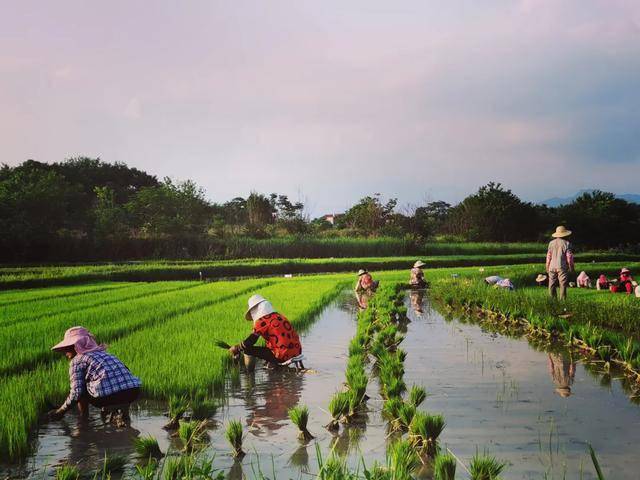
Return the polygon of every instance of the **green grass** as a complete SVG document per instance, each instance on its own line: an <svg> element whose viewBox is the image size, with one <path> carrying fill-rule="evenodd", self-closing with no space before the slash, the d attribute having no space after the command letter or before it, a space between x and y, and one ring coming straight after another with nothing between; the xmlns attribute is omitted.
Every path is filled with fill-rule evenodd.
<svg viewBox="0 0 640 480"><path fill-rule="evenodd" d="M53 286L58 285L104 281L120 282L127 281L141 281L200 280L200 271L205 279L216 279L247 276L358 271L360 267L375 270L406 269L408 278L408 271L417 258L421 258L430 268L537 263L544 262L545 252L510 253L513 251L506 248L507 253L475 253L469 249L461 254L447 255L428 253L424 255L376 257L324 258L280 258L276 259L258 258L210 261L164 261L66 265L49 265L29 267L0 267L0 284L4 289ZM587 262L616 261L623 264L638 261L638 256L610 253L584 253L575 255L578 261ZM4 304L4 294L0 294L0 305ZM16 297L8 296L6 301L13 301Z"/></svg>
<svg viewBox="0 0 640 480"><path fill-rule="evenodd" d="M215 339L220 338L231 343L238 342L251 332L252 324L243 319L247 299L251 293L260 293L269 298L277 309L288 317L298 330L303 330L312 323L315 316L346 284L346 275L289 279L247 280L201 284L185 284L188 288L160 293L149 298L137 298L76 312L56 315L22 323L29 328L18 329L11 325L12 337L0 331L4 339L0 349L3 353L0 364L6 371L0 383L0 454L14 459L28 452L28 433L39 417L53 403L61 403L68 391L68 362L62 356L49 352L50 346L61 338L66 328L79 323L94 332L98 341L109 343L109 351L117 355L143 382L143 396L167 400L172 396L185 396L210 406L214 403L212 397L220 392L224 385L229 357L227 352L215 346ZM112 294L145 287L140 284L131 284L128 288L115 290ZM46 309L46 301L33 299L39 308ZM70 302L79 300L83 295L67 297ZM155 284L155 288L162 288L162 284ZM31 308L28 301L24 308Z"/></svg>

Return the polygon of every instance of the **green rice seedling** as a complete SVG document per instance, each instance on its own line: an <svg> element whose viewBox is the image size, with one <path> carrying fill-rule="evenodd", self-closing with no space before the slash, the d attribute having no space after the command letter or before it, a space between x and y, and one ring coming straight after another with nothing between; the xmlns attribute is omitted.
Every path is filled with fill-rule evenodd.
<svg viewBox="0 0 640 480"><path fill-rule="evenodd" d="M158 465L158 461L152 458L143 464L135 465L136 473L136 480L152 480L156 479L156 472Z"/></svg>
<svg viewBox="0 0 640 480"><path fill-rule="evenodd" d="M155 438L150 435L146 435L148 436L136 437L134 440L134 449L138 457L142 459L161 458L163 455L160 449L158 442Z"/></svg>
<svg viewBox="0 0 640 480"><path fill-rule="evenodd" d="M388 469L393 473L393 478L398 479L409 479L413 478L413 472L420 466L421 462L416 452L410 443L406 440L399 440L394 442L388 447L387 454Z"/></svg>
<svg viewBox="0 0 640 480"><path fill-rule="evenodd" d="M413 385L409 392L409 402L416 407L419 407L425 400L427 396L426 390L422 386Z"/></svg>
<svg viewBox="0 0 640 480"><path fill-rule="evenodd" d="M350 343L348 353L350 357L364 355L365 351L365 341L364 337L359 335L353 338Z"/></svg>
<svg viewBox="0 0 640 480"><path fill-rule="evenodd" d="M181 421L178 431L178 436L183 441L185 453L186 452L190 453L203 445L206 435L206 421Z"/></svg>
<svg viewBox="0 0 640 480"><path fill-rule="evenodd" d="M406 391L406 385L401 377L394 377L383 385L383 393L386 398L399 397Z"/></svg>
<svg viewBox="0 0 640 480"><path fill-rule="evenodd" d="M342 418L344 416L348 414L350 405L350 395L346 392L336 392L330 401L328 409L332 417L332 419L326 428L331 431L339 430L339 422Z"/></svg>
<svg viewBox="0 0 640 480"><path fill-rule="evenodd" d="M395 424L396 428L401 429L407 429L411 423L416 413L416 407L409 403L403 402L400 406L398 410L398 416Z"/></svg>
<svg viewBox="0 0 640 480"><path fill-rule="evenodd" d="M229 350L231 347L231 345L224 341L217 339L214 341L215 346L225 350Z"/></svg>
<svg viewBox="0 0 640 480"><path fill-rule="evenodd" d="M605 480L605 478L602 472L594 450L591 444L588 444L590 456L595 469L597 474L598 480Z"/></svg>
<svg viewBox="0 0 640 480"><path fill-rule="evenodd" d="M404 363L407 357L407 353L405 350L398 348L395 352L399 361L399 362Z"/></svg>
<svg viewBox="0 0 640 480"><path fill-rule="evenodd" d="M80 476L80 471L77 466L74 465L64 464L55 469L55 480L78 480Z"/></svg>
<svg viewBox="0 0 640 480"><path fill-rule="evenodd" d="M194 396L190 402L191 418L197 420L207 420L215 416L219 407L219 404L217 400L208 399L200 396Z"/></svg>
<svg viewBox="0 0 640 480"><path fill-rule="evenodd" d="M366 385L361 385L356 388L351 389L347 392L349 400L349 404L348 411L344 418L347 423L353 422L362 410L363 404L365 403L366 393Z"/></svg>
<svg viewBox="0 0 640 480"><path fill-rule="evenodd" d="M302 405L298 405L288 410L289 417L294 424L298 427L299 431L299 436L303 441L308 442L315 437L308 431L307 427L309 416L309 412L307 406Z"/></svg>
<svg viewBox="0 0 640 480"><path fill-rule="evenodd" d="M455 480L455 475L457 463L456 458L449 454L440 454L435 457L434 466L434 480Z"/></svg>
<svg viewBox="0 0 640 480"><path fill-rule="evenodd" d="M174 430L178 429L180 421L187 410L188 410L189 406L188 400L186 396L178 396L172 395L169 399L169 410L168 414L170 421L163 427L167 430Z"/></svg>
<svg viewBox="0 0 640 480"><path fill-rule="evenodd" d="M230 420L227 427L225 434L226 437L233 449L233 456L236 458L242 458L245 454L242 449L243 439L243 428L241 422L237 420Z"/></svg>
<svg viewBox="0 0 640 480"><path fill-rule="evenodd" d="M476 453L472 459L469 466L469 471L471 480L498 480L500 475L503 471L507 464L497 460L494 456L490 456L486 454L482 455Z"/></svg>
<svg viewBox="0 0 640 480"><path fill-rule="evenodd" d="M98 478L98 476L102 479L106 479L111 478L114 473L118 473L123 472L127 462L127 457L123 455L113 454L108 454L106 451L105 453L101 468L98 469L94 477Z"/></svg>
<svg viewBox="0 0 640 480"><path fill-rule="evenodd" d="M403 404L404 404L403 400L399 397L393 397L385 400L383 407L383 413L387 420L391 421L397 419L399 415L399 411Z"/></svg>
<svg viewBox="0 0 640 480"><path fill-rule="evenodd" d="M409 437L412 444L422 452L431 457L435 457L439 450L438 439L445 427L445 421L443 415L432 415L422 412L416 412L409 426Z"/></svg>

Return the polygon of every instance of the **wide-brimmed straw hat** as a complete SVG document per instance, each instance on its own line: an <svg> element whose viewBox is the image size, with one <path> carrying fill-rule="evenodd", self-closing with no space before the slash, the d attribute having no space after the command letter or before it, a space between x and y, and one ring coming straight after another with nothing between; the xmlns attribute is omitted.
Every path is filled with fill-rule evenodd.
<svg viewBox="0 0 640 480"><path fill-rule="evenodd" d="M631 272L629 268L625 267L624 266L621 270L622 275L623 274L625 273L629 273Z"/></svg>
<svg viewBox="0 0 640 480"><path fill-rule="evenodd" d="M360 269L357 274L359 276L363 275L369 272L365 269Z"/></svg>
<svg viewBox="0 0 640 480"><path fill-rule="evenodd" d="M250 297L248 301L248 308L245 314L245 318L248 322L262 317L271 313L274 313L275 311L271 303L262 296L257 294Z"/></svg>
<svg viewBox="0 0 640 480"><path fill-rule="evenodd" d="M87 353L92 351L103 350L107 347L97 344L93 335L86 329L80 326L70 327L65 333L63 340L52 347L51 350L61 350L70 347L74 347L77 353L80 354Z"/></svg>
<svg viewBox="0 0 640 480"><path fill-rule="evenodd" d="M415 262L413 267L416 268L421 268L427 265L423 262L424 261L419 260Z"/></svg>
<svg viewBox="0 0 640 480"><path fill-rule="evenodd" d="M562 225L557 227L555 232L552 235L552 237L557 238L561 238L569 236L573 233Z"/></svg>
<svg viewBox="0 0 640 480"><path fill-rule="evenodd" d="M543 274L538 274L536 278L536 282L542 282L547 280L547 276Z"/></svg>

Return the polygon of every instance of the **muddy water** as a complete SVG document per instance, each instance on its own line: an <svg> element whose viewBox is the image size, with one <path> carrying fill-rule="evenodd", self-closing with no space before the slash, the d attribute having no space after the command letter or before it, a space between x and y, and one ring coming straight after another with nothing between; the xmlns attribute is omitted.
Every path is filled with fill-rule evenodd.
<svg viewBox="0 0 640 480"><path fill-rule="evenodd" d="M407 336L402 346L408 353L405 382L424 385L431 394L422 408L444 414L448 423L441 441L466 463L476 451L487 450L510 463L504 479L594 479L585 441L593 444L608 479L639 479L640 408L632 403L618 381L590 373L579 360L562 351L547 352L534 349L524 340L504 337L484 331L478 326L444 318L414 296L408 303L410 319ZM270 371L259 366L256 371L232 376L227 403L214 418L219 428L212 428L207 453L215 456L214 466L225 470L229 478L254 477L259 469L272 479L275 468L278 478L298 478L317 471L316 441L324 455L332 448L355 467L364 458L367 465L384 460L386 425L379 414L381 404L375 381L369 388L371 410L366 428L343 429L336 437L322 427L330 420L326 410L329 398L343 383L348 343L355 331L355 314L352 302L343 298L327 308L302 339L310 373L298 374L291 371ZM69 414L62 422L44 426L38 431L35 453L21 469L11 467L12 474L39 476L49 466L65 461L77 462L88 468L98 462L106 450L127 455L134 461L131 438L149 433L159 439L162 451L176 451L182 445L161 428L166 421L158 408L146 403L133 412L131 429L117 431L107 427L95 416L85 425ZM247 454L240 463L232 460L223 432L224 425L231 418L242 420L246 430L244 446ZM309 405L311 420L308 428L317 440L305 446L298 441L296 428L288 421L287 410L298 403Z"/></svg>

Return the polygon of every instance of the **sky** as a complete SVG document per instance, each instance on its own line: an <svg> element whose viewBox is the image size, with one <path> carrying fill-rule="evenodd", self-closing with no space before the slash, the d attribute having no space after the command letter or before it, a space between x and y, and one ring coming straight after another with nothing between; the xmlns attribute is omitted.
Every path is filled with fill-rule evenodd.
<svg viewBox="0 0 640 480"><path fill-rule="evenodd" d="M80 155L129 164L158 176L195 180L215 202L252 192L279 192L307 202L310 214L340 212L363 196L378 193L415 206L431 200L458 201L487 182L497 180L528 201L570 195L583 188L598 188L619 193L640 193L640 3L636 0L569 0L331 1L108 1L0 1L0 162L14 166L29 158L49 163Z"/></svg>

